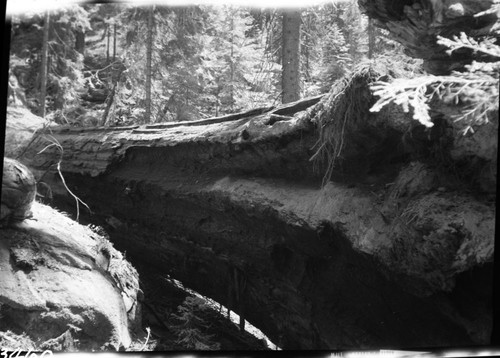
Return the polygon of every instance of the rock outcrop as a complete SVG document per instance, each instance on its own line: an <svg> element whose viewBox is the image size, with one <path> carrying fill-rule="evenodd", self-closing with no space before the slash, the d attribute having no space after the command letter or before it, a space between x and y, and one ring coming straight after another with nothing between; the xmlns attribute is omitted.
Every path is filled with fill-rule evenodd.
<svg viewBox="0 0 500 358"><path fill-rule="evenodd" d="M135 332L141 325L141 316L139 278L136 271L120 252L114 249L101 229L82 226L65 215L36 201L31 207L32 216L22 221L11 221L0 230L0 346L4 349L71 351L115 350L128 347ZM36 133L43 129L45 121L21 107L9 107L6 132L5 155L12 157L24 156ZM45 172L34 169L40 200L50 201L52 195L47 185L40 182ZM2 207L6 200L15 196L10 185L2 188ZM34 195L29 190L31 202ZM11 200L5 204L13 204Z"/></svg>
<svg viewBox="0 0 500 358"><path fill-rule="evenodd" d="M18 161L4 156L3 161L2 187L1 194L0 227L5 226L17 221L21 221L31 216L31 207L35 199L36 193L36 181L34 176L28 168Z"/></svg>
<svg viewBox="0 0 500 358"><path fill-rule="evenodd" d="M105 237L75 222L66 216L49 207L35 202L32 209L33 217L0 230L0 316L0 341L3 349L30 349L58 351L78 351L114 350L129 347L134 332L141 324L141 309L138 300L140 292L137 272L109 242ZM18 336L24 336L24 341L19 341Z"/></svg>

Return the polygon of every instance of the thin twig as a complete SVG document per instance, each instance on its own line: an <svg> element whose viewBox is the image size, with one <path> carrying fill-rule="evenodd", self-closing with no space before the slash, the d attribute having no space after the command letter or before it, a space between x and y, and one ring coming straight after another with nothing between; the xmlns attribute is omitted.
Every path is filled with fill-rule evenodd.
<svg viewBox="0 0 500 358"><path fill-rule="evenodd" d="M144 351L146 349L150 336L151 331L149 327L146 327L147 334L148 334L145 342L143 346L140 350L140 351Z"/></svg>
<svg viewBox="0 0 500 358"><path fill-rule="evenodd" d="M76 202L77 212L76 221L79 222L79 214L80 212L79 207L79 203L81 203L92 213L90 207L71 191L68 187L65 180L64 176L62 175L61 166L64 151L63 148L57 140L56 138L49 134L46 138L51 144L43 148L38 154L42 153L46 150L51 147L56 146L60 153L60 157L57 163L57 170L60 177L62 181L63 185L69 194L74 198Z"/></svg>

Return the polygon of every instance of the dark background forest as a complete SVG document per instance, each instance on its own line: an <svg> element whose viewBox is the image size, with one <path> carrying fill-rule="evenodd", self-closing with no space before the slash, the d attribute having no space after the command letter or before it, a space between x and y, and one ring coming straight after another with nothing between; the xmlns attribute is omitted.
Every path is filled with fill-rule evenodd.
<svg viewBox="0 0 500 358"><path fill-rule="evenodd" d="M9 104L22 105L56 123L82 126L97 125L117 125L194 120L222 115L325 93L336 80L347 74L363 61L389 61L392 68L419 71L419 61L405 56L400 45L389 39L385 30L378 29L360 11L356 0L350 0L290 10L276 9L245 8L227 5L222 6L144 7L116 4L73 5L59 10L12 16L11 23L9 81ZM291 89L286 88L284 63L289 62L286 54L293 56L298 71ZM283 49L289 45L286 34L300 34L290 50ZM291 31L283 31L283 26L291 26ZM294 17L301 21L286 21Z"/></svg>

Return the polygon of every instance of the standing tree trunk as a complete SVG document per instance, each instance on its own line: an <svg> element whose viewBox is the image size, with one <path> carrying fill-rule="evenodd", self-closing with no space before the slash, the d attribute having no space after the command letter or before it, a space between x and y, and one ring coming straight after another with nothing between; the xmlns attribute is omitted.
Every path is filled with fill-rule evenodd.
<svg viewBox="0 0 500 358"><path fill-rule="evenodd" d="M282 103L294 102L300 98L300 37L301 15L300 9L283 10L282 31Z"/></svg>
<svg viewBox="0 0 500 358"><path fill-rule="evenodd" d="M114 23L114 27L113 42L113 62L115 61L116 57L116 41L117 29L117 25L118 24Z"/></svg>
<svg viewBox="0 0 500 358"><path fill-rule="evenodd" d="M232 113L234 110L234 101L235 103L234 96L234 47L234 19L231 15L230 25L231 29L230 28L231 33L230 44L231 42L230 61L230 107Z"/></svg>
<svg viewBox="0 0 500 358"><path fill-rule="evenodd" d="M106 106L105 110L101 119L100 125L102 126L106 126L107 125L108 117L109 113L114 101L114 98L116 90L117 85L115 81L111 92L107 97L105 102Z"/></svg>
<svg viewBox="0 0 500 358"><path fill-rule="evenodd" d="M109 22L106 26L107 32L107 39L106 56L106 63L109 64L110 60L110 37Z"/></svg>
<svg viewBox="0 0 500 358"><path fill-rule="evenodd" d="M48 60L48 44L49 30L49 26L50 18L48 10L45 14L43 33L42 51L41 58L40 81L40 115L43 119L45 116L45 104L47 84L47 72L48 68L47 64Z"/></svg>
<svg viewBox="0 0 500 358"><path fill-rule="evenodd" d="M151 118L151 97L152 75L152 48L153 38L154 16L154 6L150 6L148 14L147 42L146 57L146 84L145 115L145 122L150 124Z"/></svg>
<svg viewBox="0 0 500 358"><path fill-rule="evenodd" d="M375 48L375 29L373 23L373 19L369 18L368 25L368 59L372 59L374 54Z"/></svg>
<svg viewBox="0 0 500 358"><path fill-rule="evenodd" d="M311 78L310 73L310 49L312 45L311 32L311 17L312 13L309 11L305 17L305 21L304 27L306 27L305 34L301 47L301 50L304 57L305 62L302 66L303 73L305 81L310 81Z"/></svg>

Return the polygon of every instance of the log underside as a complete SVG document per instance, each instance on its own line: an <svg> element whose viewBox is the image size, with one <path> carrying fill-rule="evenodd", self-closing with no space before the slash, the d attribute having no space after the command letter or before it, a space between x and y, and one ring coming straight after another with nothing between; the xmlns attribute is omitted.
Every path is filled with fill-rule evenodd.
<svg viewBox="0 0 500 358"><path fill-rule="evenodd" d="M109 233L117 248L127 252L127 256L143 262L241 314L284 349L335 349L449 346L488 342L491 329L491 259L494 206L463 193L450 178L419 162L418 145L401 144L402 132L379 123L387 113L374 117L357 134L348 136L344 160L325 187L320 187L321 174L315 173L309 160L316 140L316 133L308 115L308 105L298 106L294 104L249 117L203 125L145 126L122 129L53 129L53 134L64 149L62 172L71 190L91 206L92 215L81 208L82 220L103 226ZM43 136L38 136L23 159L39 171L53 167L43 178L52 185L57 207L74 213L74 202L61 185L53 166L60 156L55 147L36 155L47 143ZM422 241L422 230L430 230L435 234ZM417 210L427 211L429 216L418 217ZM463 214L471 219L460 227ZM414 131L413 141L419 141L418 131ZM444 247L436 242L448 242Z"/></svg>

